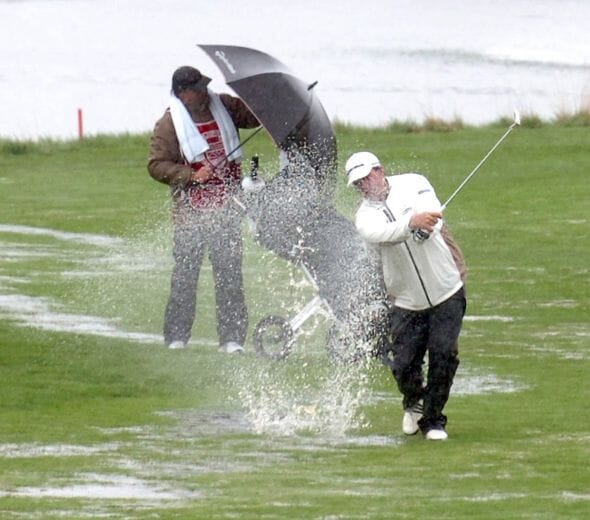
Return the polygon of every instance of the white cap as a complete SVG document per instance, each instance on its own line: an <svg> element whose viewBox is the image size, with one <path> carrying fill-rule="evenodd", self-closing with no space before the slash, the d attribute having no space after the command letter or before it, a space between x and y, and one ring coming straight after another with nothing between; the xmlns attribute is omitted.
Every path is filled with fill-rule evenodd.
<svg viewBox="0 0 590 520"><path fill-rule="evenodd" d="M373 168L381 166L379 159L371 152L356 152L347 161L345 167L348 178L347 186L350 186L355 182L369 175Z"/></svg>

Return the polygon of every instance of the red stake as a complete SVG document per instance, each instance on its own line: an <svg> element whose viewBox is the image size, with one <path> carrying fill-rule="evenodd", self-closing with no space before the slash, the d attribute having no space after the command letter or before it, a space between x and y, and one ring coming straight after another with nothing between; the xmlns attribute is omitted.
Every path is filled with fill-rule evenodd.
<svg viewBox="0 0 590 520"><path fill-rule="evenodd" d="M84 139L83 138L83 118L82 109L78 107L78 135L80 140Z"/></svg>

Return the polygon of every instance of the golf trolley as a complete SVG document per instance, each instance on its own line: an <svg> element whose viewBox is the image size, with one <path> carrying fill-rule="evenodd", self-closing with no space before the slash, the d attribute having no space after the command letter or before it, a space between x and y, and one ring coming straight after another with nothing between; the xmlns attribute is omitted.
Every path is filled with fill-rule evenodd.
<svg viewBox="0 0 590 520"><path fill-rule="evenodd" d="M254 347L258 354L277 359L284 359L289 355L302 326L314 315L320 315L330 320L336 320L328 304L320 295L316 294L296 315L289 319L276 315L269 315L260 320L255 327L253 334ZM304 266L300 265L307 279L317 288L310 271Z"/></svg>
<svg viewBox="0 0 590 520"><path fill-rule="evenodd" d="M256 325L253 332L253 343L257 354L277 360L282 360L289 356L298 337L302 332L302 327L312 316L322 316L331 323L327 332L326 347L329 357L333 360L339 362L355 362L367 357L367 353L373 353L371 346L371 337L366 335L361 336L353 332L353 326L344 322L337 317L327 301L318 293L307 303L291 319L276 315L269 315L260 320ZM376 301L369 307L371 316L375 320L382 320L387 311L382 302ZM308 280L319 292L318 287L309 269L304 264L298 264Z"/></svg>

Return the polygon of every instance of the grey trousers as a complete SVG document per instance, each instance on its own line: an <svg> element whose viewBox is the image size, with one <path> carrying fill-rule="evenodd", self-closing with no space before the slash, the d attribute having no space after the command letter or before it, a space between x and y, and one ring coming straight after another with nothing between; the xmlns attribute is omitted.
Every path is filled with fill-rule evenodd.
<svg viewBox="0 0 590 520"><path fill-rule="evenodd" d="M391 325L393 336L391 345L393 362L389 363L398 387L403 396L403 406L407 409L423 399L423 417L419 424L423 431L446 424L446 417L442 412L449 397L450 391L459 362L458 353L458 339L466 306L465 292L461 289L444 302L432 308L422 311L411 311L394 307ZM428 369L425 385L422 367L426 353L428 353Z"/></svg>
<svg viewBox="0 0 590 520"><path fill-rule="evenodd" d="M195 315L197 297L196 292L199 275L203 259L207 251L211 263L214 279L217 329L220 345L230 341L235 341L241 345L245 342L248 324L242 273L242 259L243 249L241 231L241 215L233 205L229 205L222 209L199 211L183 210L181 217L175 220L173 256L174 260L169 300L166 308L164 326L164 337L166 344L176 341L186 342L190 339Z"/></svg>

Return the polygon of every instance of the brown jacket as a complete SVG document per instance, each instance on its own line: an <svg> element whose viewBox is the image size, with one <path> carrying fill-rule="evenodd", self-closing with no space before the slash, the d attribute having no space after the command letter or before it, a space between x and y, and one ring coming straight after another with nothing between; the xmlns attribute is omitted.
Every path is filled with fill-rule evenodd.
<svg viewBox="0 0 590 520"><path fill-rule="evenodd" d="M181 153L179 144L169 110L166 110L163 116L156 122L151 139L149 159L147 167L150 175L156 180L169 185L173 188L185 188L193 171L188 163L184 159ZM241 100L228 94L220 94L220 98L237 128L256 128L260 123Z"/></svg>

